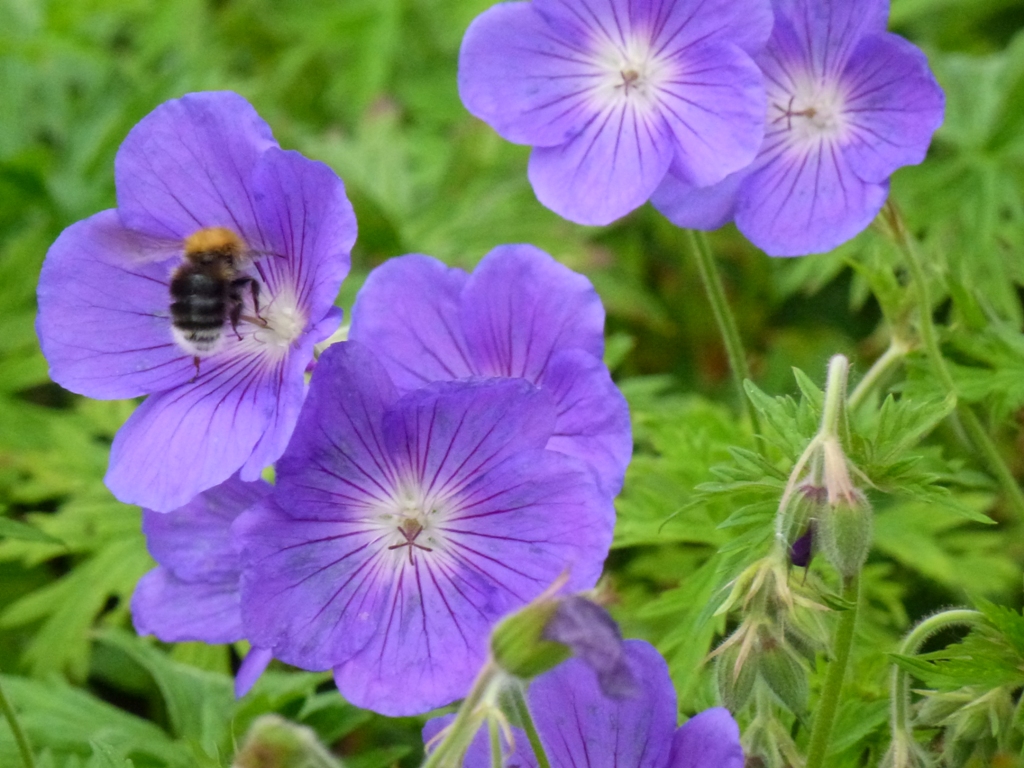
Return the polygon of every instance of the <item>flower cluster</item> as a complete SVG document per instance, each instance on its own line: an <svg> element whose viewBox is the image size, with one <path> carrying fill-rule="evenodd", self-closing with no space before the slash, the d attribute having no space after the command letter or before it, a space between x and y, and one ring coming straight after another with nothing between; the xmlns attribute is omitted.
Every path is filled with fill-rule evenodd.
<svg viewBox="0 0 1024 768"><path fill-rule="evenodd" d="M39 285L39 336L56 382L96 398L150 395L115 437L107 483L117 498L145 506L144 529L158 567L141 580L132 604L137 629L169 641L250 642L253 648L236 681L242 693L273 658L312 670L330 669L348 700L387 714L419 713L460 698L485 660L491 626L560 579L571 592L595 586L612 541L614 506L632 449L628 409L602 360L604 311L591 283L532 246L502 246L489 253L472 276L422 255L397 258L370 275L353 311L353 338L315 355L314 346L335 331L341 314L332 304L347 269L356 226L341 181L325 166L279 148L251 106L234 93L201 93L163 104L131 131L117 155L118 207L69 227L49 252ZM259 479L273 462L275 485Z"/></svg>
<svg viewBox="0 0 1024 768"><path fill-rule="evenodd" d="M564 217L580 223L604 225L649 200L677 226L712 230L731 220L756 245L775 257L827 251L862 231L881 209L888 191L888 178L899 166L920 163L943 116L944 98L922 52L904 39L886 31L889 0L747 0L632 3L625 0L536 0L497 5L479 17L465 34L460 61L460 92L466 107L510 141L534 145L528 175L539 200Z"/></svg>

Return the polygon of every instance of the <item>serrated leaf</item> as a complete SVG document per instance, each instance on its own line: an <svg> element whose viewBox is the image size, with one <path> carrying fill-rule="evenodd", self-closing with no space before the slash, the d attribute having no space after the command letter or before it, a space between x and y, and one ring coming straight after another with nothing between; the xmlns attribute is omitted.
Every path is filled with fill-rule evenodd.
<svg viewBox="0 0 1024 768"><path fill-rule="evenodd" d="M817 411L821 411L824 404L824 392L799 368L793 367L792 372L804 399Z"/></svg>
<svg viewBox="0 0 1024 768"><path fill-rule="evenodd" d="M2 676L1 680L5 691L21 715L21 722L32 744L40 750L48 749L60 757L76 755L84 759L91 754L90 742L102 742L119 754L135 757L169 768L195 768L189 750L182 744L176 743L161 729L153 723L125 712L83 691L57 681L41 682L13 676ZM5 729L0 729L0 744L11 739Z"/></svg>
<svg viewBox="0 0 1024 768"><path fill-rule="evenodd" d="M192 666L175 662L151 645L136 636L120 630L108 629L98 635L99 641L115 648L148 671L156 683L166 706L173 733L179 738L198 744L206 754L213 754L228 741L228 724L234 708L233 682L230 677L198 669Z"/></svg>

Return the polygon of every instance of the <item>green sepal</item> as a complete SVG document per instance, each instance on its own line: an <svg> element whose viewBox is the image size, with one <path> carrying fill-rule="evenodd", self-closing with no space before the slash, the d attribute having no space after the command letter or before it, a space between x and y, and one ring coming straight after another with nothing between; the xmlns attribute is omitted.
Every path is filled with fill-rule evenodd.
<svg viewBox="0 0 1024 768"><path fill-rule="evenodd" d="M569 647L561 643L546 639L544 635L545 628L559 606L558 600L544 600L530 604L502 620L493 631L491 637L491 653L496 664L508 674L524 679L531 679L553 668L567 659L571 654Z"/></svg>

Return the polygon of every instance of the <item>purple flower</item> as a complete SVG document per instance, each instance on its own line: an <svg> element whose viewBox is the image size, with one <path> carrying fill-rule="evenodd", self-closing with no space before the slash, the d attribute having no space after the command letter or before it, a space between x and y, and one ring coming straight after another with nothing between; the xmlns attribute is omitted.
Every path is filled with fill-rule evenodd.
<svg viewBox="0 0 1024 768"><path fill-rule="evenodd" d="M353 341L330 346L320 359L291 443L278 463L275 493L236 520L234 529L243 551L242 608L246 632L255 645L272 649L276 658L307 669L333 668L339 690L351 703L391 715L419 713L461 697L486 657L489 631L498 618L532 599L567 568L569 590L589 588L596 582L611 542L615 510L580 460L544 448L555 427L555 408L546 392L519 378L439 382L401 396L369 349Z"/></svg>
<svg viewBox="0 0 1024 768"><path fill-rule="evenodd" d="M570 647L574 656L581 659L596 673L599 686L605 695L616 698L628 698L637 695L637 685L628 662L620 629L607 610L595 602L579 595L571 595L559 601L557 608L545 627L543 635L545 639L562 643Z"/></svg>
<svg viewBox="0 0 1024 768"><path fill-rule="evenodd" d="M651 202L678 226L712 230L734 217L737 226L751 241L771 256L790 256L830 250L864 230L882 207L888 192L888 178L898 167L921 162L943 117L944 97L921 51L902 37L886 32L888 0L775 0L775 25L766 50L756 59L767 77L768 105L765 140L754 163L715 187L702 189L680 174L669 173Z"/></svg>
<svg viewBox="0 0 1024 768"><path fill-rule="evenodd" d="M712 185L751 162L762 139L765 98L763 77L750 57L762 48L772 26L769 0L534 0L498 4L479 16L467 30L459 57L459 93L468 110L510 141L534 146L529 163L529 179L540 202L565 218L583 224L607 224L645 203L670 169L696 186Z"/></svg>
<svg viewBox="0 0 1024 768"><path fill-rule="evenodd" d="M284 451L304 397L304 372L311 359L313 346L335 330L341 315L332 305L349 265L349 252L355 237L355 220L342 183L328 167L278 147L268 127L245 100L233 92L195 93L161 105L134 127L120 147L114 164L119 208L97 214L66 229L49 250L39 283L37 331L54 380L68 389L97 399L149 396L115 437L106 482L117 498L165 513L240 471L241 480L253 480ZM172 324L170 281L186 262L184 244L210 239L212 227L217 238L233 240L242 247L237 274L195 288L215 292L237 277L229 290L239 298L196 294L221 325L207 350L183 341L184 333ZM234 308L240 316L236 325L226 316Z"/></svg>
<svg viewBox="0 0 1024 768"><path fill-rule="evenodd" d="M571 659L531 682L527 695L529 708L546 753L553 766L585 766L589 768L742 768L744 763L738 728L728 711L721 708L707 709L676 729L676 696L665 661L648 642L631 639L625 643L626 653L641 692L636 699L614 699L603 695L593 671L581 659ZM538 763L523 732L514 728L514 744L507 748L505 765L537 768ZM475 739L463 763L466 768L487 768L491 767L489 741L483 728ZM424 728L424 740L432 739L454 716L431 719Z"/></svg>
<svg viewBox="0 0 1024 768"><path fill-rule="evenodd" d="M151 634L166 642L200 641L211 644L233 643L245 639L241 618L239 586L241 562L230 535L231 525L239 514L268 495L273 487L264 481L244 482L235 477L199 495L185 506L169 513L143 512L143 531L147 538L147 547L159 565L140 579L132 598L131 607L134 625L140 635ZM236 679L236 692L240 697L251 687L270 661L270 651L254 647L245 659Z"/></svg>
<svg viewBox="0 0 1024 768"><path fill-rule="evenodd" d="M505 245L488 252L471 276L424 255L409 255L388 261L370 274L353 307L350 338L374 349L400 392L409 392L428 382L480 377L522 377L550 393L557 407L557 424L546 447L585 460L593 469L603 490L613 495L619 491L633 449L628 407L601 359L604 345L604 309L589 280L560 264L544 252L530 245Z"/></svg>

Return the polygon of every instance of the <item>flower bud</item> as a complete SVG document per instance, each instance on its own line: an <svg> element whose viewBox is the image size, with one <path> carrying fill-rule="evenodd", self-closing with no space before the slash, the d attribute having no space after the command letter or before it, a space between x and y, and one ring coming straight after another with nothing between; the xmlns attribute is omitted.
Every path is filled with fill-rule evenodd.
<svg viewBox="0 0 1024 768"><path fill-rule="evenodd" d="M789 550L794 565L805 568L806 562L795 562L794 551L807 535L817 519L820 518L827 501L827 491L825 487L809 482L802 482L786 500L780 512L777 530ZM806 561L810 560L810 537L806 542Z"/></svg>
<svg viewBox="0 0 1024 768"><path fill-rule="evenodd" d="M232 768L342 768L342 763L331 755L318 740L315 734L310 728L290 722L275 714L268 714L257 719L251 727L242 746L232 764Z"/></svg>
<svg viewBox="0 0 1024 768"><path fill-rule="evenodd" d="M829 505L817 528L817 536L820 547L829 561L843 577L850 578L858 572L866 560L870 550L872 538L873 518L871 506L862 492L853 487Z"/></svg>
<svg viewBox="0 0 1024 768"><path fill-rule="evenodd" d="M783 642L766 643L759 657L758 666L761 676L769 687L790 711L796 714L802 714L807 708L809 689L807 671L797 654Z"/></svg>
<svg viewBox="0 0 1024 768"><path fill-rule="evenodd" d="M742 661L740 657L741 649L740 645L734 644L717 657L715 670L717 686L720 698L726 708L735 713L742 709L751 696L757 676L757 666L756 659L748 657Z"/></svg>
<svg viewBox="0 0 1024 768"><path fill-rule="evenodd" d="M513 676L529 679L553 668L570 656L570 650L566 645L545 636L545 629L558 608L560 601L553 599L531 602L520 610L504 618L492 632L490 641L492 657L499 667Z"/></svg>

